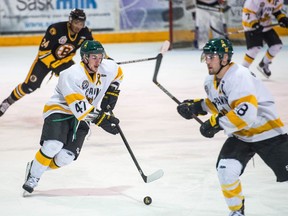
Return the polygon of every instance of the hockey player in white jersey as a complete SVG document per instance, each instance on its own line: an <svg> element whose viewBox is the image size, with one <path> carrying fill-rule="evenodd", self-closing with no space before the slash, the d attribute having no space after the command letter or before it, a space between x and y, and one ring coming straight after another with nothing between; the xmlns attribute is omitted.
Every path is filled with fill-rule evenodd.
<svg viewBox="0 0 288 216"><path fill-rule="evenodd" d="M102 45L98 41L88 40L81 45L80 54L82 60L80 64L74 65L60 73L59 79L53 95L44 106L44 124L40 141L41 147L37 152L32 162L28 164L26 172L26 180L23 186L24 192L32 193L43 173L47 170L56 169L69 164L78 158L84 141L90 127L90 123L95 124L111 134L117 134L118 132L116 125L120 122L118 119L105 113L108 111L114 109L120 90L118 89L123 77L122 69L112 60L104 59L105 51ZM98 110L99 106L102 110Z"/></svg>
<svg viewBox="0 0 288 216"><path fill-rule="evenodd" d="M185 0L186 9L191 11L193 20L195 21L194 47L198 49L202 49L205 44L209 39L210 31L211 33L210 25L221 32L226 32L226 21L223 12L223 8L228 8L225 0ZM213 38L222 38L225 36L220 35L213 31L212 32Z"/></svg>
<svg viewBox="0 0 288 216"><path fill-rule="evenodd" d="M209 138L213 138L216 133L223 131L228 137L221 149L216 165L221 188L225 199L228 206L231 211L229 216L244 216L244 197L241 186L240 177L250 159L257 153L268 166L274 171L278 182L288 181L288 139L287 130L280 118L276 110L276 106L272 96L261 80L257 79L247 68L230 61L233 54L233 48L231 42L226 39L212 39L207 42L203 49L202 60L206 62L209 74L205 80L204 86L207 96L205 99L192 99L183 101L177 108L179 114L186 119L192 119L194 115L206 115L208 112L212 114L211 118L203 123L200 127L200 131L203 136Z"/></svg>
<svg viewBox="0 0 288 216"><path fill-rule="evenodd" d="M264 56L258 66L258 70L267 78L271 77L271 72L269 68L269 64L271 64L274 57L278 54L282 47L282 42L277 33L272 27L264 27L271 25L274 17L278 20L280 26L284 28L288 28L288 19L285 14L281 11L283 6L283 0L256 0L246 0L243 7L242 14L242 24L245 31L245 36L247 49L246 53L244 57L243 66L248 67L252 64L257 55L263 46L263 41L265 41L268 47L268 48Z"/></svg>

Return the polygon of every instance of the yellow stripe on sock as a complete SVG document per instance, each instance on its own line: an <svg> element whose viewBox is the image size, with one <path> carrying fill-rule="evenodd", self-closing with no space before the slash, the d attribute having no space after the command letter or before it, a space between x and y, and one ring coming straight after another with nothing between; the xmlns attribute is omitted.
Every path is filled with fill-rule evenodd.
<svg viewBox="0 0 288 216"><path fill-rule="evenodd" d="M49 168L53 169L57 169L61 167L57 166L54 160L51 160L50 165L49 163Z"/></svg>
<svg viewBox="0 0 288 216"><path fill-rule="evenodd" d="M35 158L41 165L45 166L49 166L49 163L50 165L52 159L46 156L40 151L40 150L36 153Z"/></svg>

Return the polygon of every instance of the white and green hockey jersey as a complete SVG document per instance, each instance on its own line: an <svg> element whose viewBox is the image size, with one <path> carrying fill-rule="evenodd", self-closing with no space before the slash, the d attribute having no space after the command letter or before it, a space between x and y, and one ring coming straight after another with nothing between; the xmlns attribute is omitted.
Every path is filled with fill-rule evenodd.
<svg viewBox="0 0 288 216"><path fill-rule="evenodd" d="M249 142L254 142L270 138L278 135L288 133L276 110L276 106L273 97L263 84L261 80L257 79L248 69L238 64L230 63L229 68L219 83L216 80L216 76L212 75L208 75L204 84L207 97L202 104L203 109L214 114L220 113L225 115L219 118L219 123L227 135L231 136L235 136L244 141Z"/></svg>
<svg viewBox="0 0 288 216"><path fill-rule="evenodd" d="M45 119L48 116L53 113L60 113L73 115L79 120L84 120L87 115L95 108L98 106L105 94L111 83L116 83L120 84L123 78L122 70L113 60L103 59L103 60L98 69L98 72L91 77L88 72L85 68L83 63L77 64L72 66L64 71L61 72L59 78L58 83L54 91L54 94L44 106L43 115Z"/></svg>

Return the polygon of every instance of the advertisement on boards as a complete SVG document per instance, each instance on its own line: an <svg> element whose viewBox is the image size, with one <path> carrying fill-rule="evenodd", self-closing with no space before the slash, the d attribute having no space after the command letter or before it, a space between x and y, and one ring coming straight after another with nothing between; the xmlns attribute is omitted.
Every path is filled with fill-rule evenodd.
<svg viewBox="0 0 288 216"><path fill-rule="evenodd" d="M31 33L44 32L50 24L57 22L65 21L69 19L69 15L72 9L77 8L84 9L87 17L86 25L93 30L114 30L117 25L118 15L117 13L119 5L118 0L46 0L0 0L0 34L19 33Z"/></svg>
<svg viewBox="0 0 288 216"><path fill-rule="evenodd" d="M157 29L162 30L168 28L169 20L169 1L165 0L120 0L120 29L124 30L139 29L147 30L150 29Z"/></svg>

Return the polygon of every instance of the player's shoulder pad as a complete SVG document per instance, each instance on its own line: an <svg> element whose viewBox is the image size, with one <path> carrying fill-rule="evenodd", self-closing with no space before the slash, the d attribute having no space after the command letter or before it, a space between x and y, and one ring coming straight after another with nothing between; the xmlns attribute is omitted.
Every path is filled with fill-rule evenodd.
<svg viewBox="0 0 288 216"><path fill-rule="evenodd" d="M61 32L64 30L62 29L67 29L67 22L57 22L59 23L54 23L50 25L47 29L47 33L48 31L51 35L55 35L59 32Z"/></svg>
<svg viewBox="0 0 288 216"><path fill-rule="evenodd" d="M79 65L81 64L75 64L70 67L66 69L61 72L60 73L59 78L70 79L74 79L78 77L78 78L86 75L85 74L84 72L83 74L84 68Z"/></svg>
<svg viewBox="0 0 288 216"><path fill-rule="evenodd" d="M67 22L58 22L56 23L51 24L48 28L53 28L60 29L64 29L62 28L67 26Z"/></svg>
<svg viewBox="0 0 288 216"><path fill-rule="evenodd" d="M119 66L114 60L108 59L103 59L101 64L100 66L104 71L105 73L110 74L117 74Z"/></svg>
<svg viewBox="0 0 288 216"><path fill-rule="evenodd" d="M83 32L86 32L91 33L93 31L91 29L86 26L80 30Z"/></svg>

